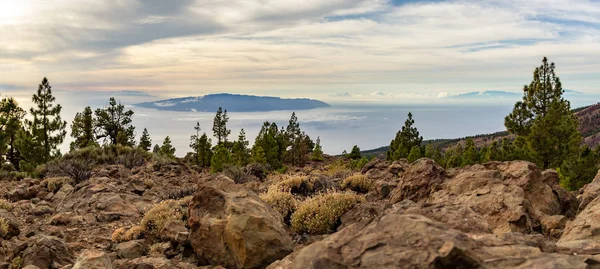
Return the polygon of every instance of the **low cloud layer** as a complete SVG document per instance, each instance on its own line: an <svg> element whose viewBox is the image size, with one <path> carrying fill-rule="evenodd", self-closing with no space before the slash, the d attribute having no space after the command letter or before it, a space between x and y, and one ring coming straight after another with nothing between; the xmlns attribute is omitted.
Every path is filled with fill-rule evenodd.
<svg viewBox="0 0 600 269"><path fill-rule="evenodd" d="M517 91L531 79L532 70L545 55L555 62L565 87L592 94L600 83L600 5L594 0L465 1L309 0L262 1L140 0L94 1L90 0L22 1L0 0L0 70L0 91L34 90L43 76L48 76L53 86L65 91L105 91L136 90L171 96L196 95L200 93L231 92L291 96L326 97L333 93L373 97L448 96L454 93L492 89Z"/></svg>

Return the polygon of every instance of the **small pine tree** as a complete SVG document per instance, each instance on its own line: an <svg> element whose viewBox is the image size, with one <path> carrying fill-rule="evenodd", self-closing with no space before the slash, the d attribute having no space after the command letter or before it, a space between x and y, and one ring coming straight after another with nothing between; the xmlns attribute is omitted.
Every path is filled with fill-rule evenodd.
<svg viewBox="0 0 600 269"><path fill-rule="evenodd" d="M138 147L143 150L147 152L149 151L152 145L152 141L146 128L144 128L142 135L140 138L139 144Z"/></svg>
<svg viewBox="0 0 600 269"><path fill-rule="evenodd" d="M232 163L231 155L228 149L223 145L217 145L215 148L215 152L211 160L211 172L215 173L220 172L222 172L224 166Z"/></svg>
<svg viewBox="0 0 600 269"><path fill-rule="evenodd" d="M155 144L152 151L154 154L159 154L160 152L160 146L157 144Z"/></svg>
<svg viewBox="0 0 600 269"><path fill-rule="evenodd" d="M88 105L83 112L78 112L75 117L71 125L71 136L75 139L70 145L70 150L74 150L94 146L98 146L95 135L95 129L92 109Z"/></svg>
<svg viewBox="0 0 600 269"><path fill-rule="evenodd" d="M436 150L432 143L428 143L425 150L425 157L431 159L435 159L436 151Z"/></svg>
<svg viewBox="0 0 600 269"><path fill-rule="evenodd" d="M408 117L404 125L400 131L396 135L395 139L391 141L389 149L387 153L387 158L392 161L407 157L414 146L421 146L423 139L419 134L417 128L413 126L415 122L412 113L408 112Z"/></svg>
<svg viewBox="0 0 600 269"><path fill-rule="evenodd" d="M29 170L33 169L36 165L45 163L54 157L60 155L57 147L63 142L66 135L66 127L67 123L61 119L60 114L63 107L59 104L54 104L55 98L52 94L51 87L46 77L44 78L38 88L37 93L33 95L32 100L35 106L30 109L30 113L33 118L32 120L25 119L26 129L17 137L17 146L21 154L22 160Z"/></svg>
<svg viewBox="0 0 600 269"><path fill-rule="evenodd" d="M227 110L224 110L220 107L219 107L214 119L213 124L213 129L214 137L217 138L217 145L223 144L227 144L227 139L231 132L231 130L227 128L227 123L229 119L227 115Z"/></svg>
<svg viewBox="0 0 600 269"><path fill-rule="evenodd" d="M175 153L176 149L172 146L171 141L169 136L167 136L164 140L162 145L159 150L158 154L165 157L174 159L175 157Z"/></svg>
<svg viewBox="0 0 600 269"><path fill-rule="evenodd" d="M472 165L479 163L479 153L472 138L468 138L466 141L465 145L465 149L462 155L462 162L461 166L465 166Z"/></svg>
<svg viewBox="0 0 600 269"><path fill-rule="evenodd" d="M238 137L238 140L234 143L232 152L233 158L235 164L243 166L247 164L250 160L250 154L249 143L246 138L246 135L244 129L241 129L240 133Z"/></svg>
<svg viewBox="0 0 600 269"><path fill-rule="evenodd" d="M284 153L286 149L280 150L281 146L286 142L282 140L283 136L275 123L265 122L255 140L254 147L260 147L263 153L267 164L273 169L278 169L281 165L283 151ZM253 155L256 151L253 149Z"/></svg>
<svg viewBox="0 0 600 269"><path fill-rule="evenodd" d="M132 124L131 116L135 113L131 110L125 111L125 106L117 102L114 97L111 97L108 106L104 108L100 108L95 111L96 119L96 125L98 132L96 138L99 139L103 139L109 143L115 145L133 146L135 143L134 139L135 135L135 128Z"/></svg>
<svg viewBox="0 0 600 269"><path fill-rule="evenodd" d="M314 161L324 161L323 153L322 148L320 144L320 137L317 137L316 143L312 153L311 159Z"/></svg>
<svg viewBox="0 0 600 269"><path fill-rule="evenodd" d="M261 146L253 146L252 150L252 154L251 159L253 163L266 164L267 164L267 160L263 149Z"/></svg>
<svg viewBox="0 0 600 269"><path fill-rule="evenodd" d="M356 160L361 158L360 148L356 145L354 145L349 155L349 158L352 159Z"/></svg>
<svg viewBox="0 0 600 269"><path fill-rule="evenodd" d="M416 145L412 147L408 156L407 157L408 162L412 162L411 163L421 158L422 157L421 152L421 148L418 146Z"/></svg>

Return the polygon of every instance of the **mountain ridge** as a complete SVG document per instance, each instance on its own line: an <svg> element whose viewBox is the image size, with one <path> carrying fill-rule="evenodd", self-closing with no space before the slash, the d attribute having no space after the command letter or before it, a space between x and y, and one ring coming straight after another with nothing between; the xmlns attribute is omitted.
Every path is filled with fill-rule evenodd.
<svg viewBox="0 0 600 269"><path fill-rule="evenodd" d="M283 110L306 110L325 107L330 107L330 105L322 101L306 98L285 98L269 96L261 96L223 93L217 94L210 94L202 96L194 96L168 99L134 104L134 106L149 108L155 108L160 110L196 112L210 112L215 111L220 107L226 108L229 112L261 112Z"/></svg>

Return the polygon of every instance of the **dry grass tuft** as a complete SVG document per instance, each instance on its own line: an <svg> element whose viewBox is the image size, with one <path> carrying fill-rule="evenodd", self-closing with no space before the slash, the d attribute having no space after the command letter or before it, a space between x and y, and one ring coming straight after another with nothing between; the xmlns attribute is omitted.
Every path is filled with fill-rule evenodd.
<svg viewBox="0 0 600 269"><path fill-rule="evenodd" d="M360 193L367 193L373 188L374 182L366 177L365 175L359 173L346 177L341 184L341 188L343 189L347 189Z"/></svg>
<svg viewBox="0 0 600 269"><path fill-rule="evenodd" d="M335 162L326 166L326 170L322 172L325 175L335 178L343 178L347 176L352 173L352 170L347 167L348 166L341 162Z"/></svg>
<svg viewBox="0 0 600 269"><path fill-rule="evenodd" d="M165 200L155 205L146 213L140 223L141 228L145 231L155 236L160 236L166 224L170 221L177 221L182 222L183 214L183 210L178 201L172 200Z"/></svg>
<svg viewBox="0 0 600 269"><path fill-rule="evenodd" d="M9 201L5 199L0 199L0 209L3 209L7 211L12 211L13 207L12 203Z"/></svg>
<svg viewBox="0 0 600 269"><path fill-rule="evenodd" d="M9 224L7 220L1 217L0 218L0 238L4 238L8 235L9 229Z"/></svg>
<svg viewBox="0 0 600 269"><path fill-rule="evenodd" d="M277 188L282 189L288 189L291 193L302 194L308 194L314 190L314 185L311 181L309 177L305 176L284 176L282 180L276 183Z"/></svg>
<svg viewBox="0 0 600 269"><path fill-rule="evenodd" d="M297 233L322 234L333 232L339 224L339 220L341 216L355 205L365 201L364 197L353 193L348 193L332 192L313 197L301 203L296 211L291 215L291 227L293 231Z"/></svg>
<svg viewBox="0 0 600 269"><path fill-rule="evenodd" d="M261 194L260 198L283 216L284 220L288 221L292 213L296 210L298 203L294 197L290 192L289 189L279 187L275 185L270 187L267 193Z"/></svg>
<svg viewBox="0 0 600 269"><path fill-rule="evenodd" d="M46 187L46 189L50 192L56 193L64 184L73 184L74 180L69 177L55 177L53 178L48 178L44 180L41 184L41 185Z"/></svg>
<svg viewBox="0 0 600 269"><path fill-rule="evenodd" d="M144 230L141 226L137 225L139 226L134 226L129 229L123 236L123 240L125 241L129 241L133 240L140 239L142 234L143 234Z"/></svg>
<svg viewBox="0 0 600 269"><path fill-rule="evenodd" d="M123 242L124 240L124 236L126 232L126 228L122 227L117 229L112 233L111 238L112 242L117 243Z"/></svg>

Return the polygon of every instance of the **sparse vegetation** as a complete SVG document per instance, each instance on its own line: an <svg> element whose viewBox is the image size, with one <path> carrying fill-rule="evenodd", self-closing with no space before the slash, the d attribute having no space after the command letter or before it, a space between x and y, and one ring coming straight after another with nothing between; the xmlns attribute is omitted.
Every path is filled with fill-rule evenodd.
<svg viewBox="0 0 600 269"><path fill-rule="evenodd" d="M1 217L0 218L0 238L6 238L7 234L8 236L9 228L9 224L7 220Z"/></svg>
<svg viewBox="0 0 600 269"><path fill-rule="evenodd" d="M291 217L291 227L293 231L300 234L304 233L315 234L326 234L334 231L339 224L339 220L341 216L355 205L364 201L364 197L353 193L345 193L333 192L316 196L301 203Z"/></svg>
<svg viewBox="0 0 600 269"><path fill-rule="evenodd" d="M23 258L22 260L21 256L18 256L14 258L11 263L13 268L14 269L19 269L23 267Z"/></svg>
<svg viewBox="0 0 600 269"><path fill-rule="evenodd" d="M372 180L368 179L365 175L357 173L353 175L349 176L343 180L341 186L343 189L347 189L360 193L367 193L372 189L373 185L373 184Z"/></svg>
<svg viewBox="0 0 600 269"><path fill-rule="evenodd" d="M306 194L311 192L314 190L314 186L309 177L305 176L284 176L283 179L275 184L276 188L289 190L293 193Z"/></svg>
<svg viewBox="0 0 600 269"><path fill-rule="evenodd" d="M127 231L127 229L123 227L122 227L120 228L119 228L114 231L113 232L111 236L111 241L115 243L119 243L124 241L124 236Z"/></svg>
<svg viewBox="0 0 600 269"><path fill-rule="evenodd" d="M267 193L261 194L260 198L281 214L285 222L289 222L291 215L296 209L298 203L292 194L291 194L289 189L275 185L273 185L268 189Z"/></svg>
<svg viewBox="0 0 600 269"><path fill-rule="evenodd" d="M45 187L50 192L56 193L64 184L72 184L74 180L68 177L55 177L53 178L47 178L42 181L41 185Z"/></svg>
<svg viewBox="0 0 600 269"><path fill-rule="evenodd" d="M146 213L140 223L140 227L145 231L155 236L160 237L161 233L168 222L173 221L182 221L183 216L182 207L177 201L173 200L165 200L155 205Z"/></svg>
<svg viewBox="0 0 600 269"><path fill-rule="evenodd" d="M142 236L144 232L144 228L138 225L136 225L127 230L123 235L123 240L125 241L129 241L138 239Z"/></svg>
<svg viewBox="0 0 600 269"><path fill-rule="evenodd" d="M3 209L7 211L12 211L13 207L12 203L9 201L5 199L0 199L0 209Z"/></svg>

